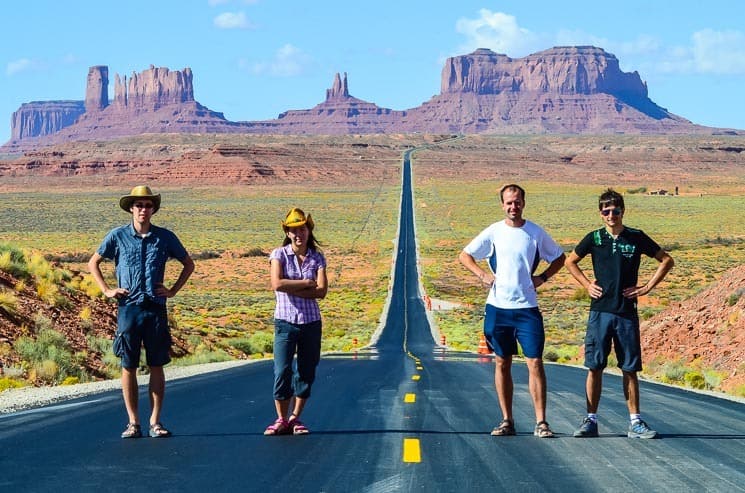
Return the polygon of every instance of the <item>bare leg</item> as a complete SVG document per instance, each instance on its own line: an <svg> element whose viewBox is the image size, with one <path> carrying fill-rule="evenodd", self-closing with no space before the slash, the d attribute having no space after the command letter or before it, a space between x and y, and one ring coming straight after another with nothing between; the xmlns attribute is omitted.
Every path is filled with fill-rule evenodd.
<svg viewBox="0 0 745 493"><path fill-rule="evenodd" d="M307 402L307 398L305 398L295 397L295 400L293 409L292 414L296 417L294 418L299 418Z"/></svg>
<svg viewBox="0 0 745 493"><path fill-rule="evenodd" d="M151 408L150 425L160 422L160 416L164 399L165 387L165 378L164 371L162 366L150 366L149 393Z"/></svg>
<svg viewBox="0 0 745 493"><path fill-rule="evenodd" d="M128 415L129 423L139 424L138 405L138 397L137 368L122 368L121 380L123 396L126 410Z"/></svg>
<svg viewBox="0 0 745 493"><path fill-rule="evenodd" d="M525 358L529 372L529 388L535 409L536 422L545 421L546 399L547 390L546 389L546 377L542 359L538 358Z"/></svg>
<svg viewBox="0 0 745 493"><path fill-rule="evenodd" d="M586 383L586 397L587 413L597 413L602 390L602 386L603 374L602 370L589 370L588 373Z"/></svg>
<svg viewBox="0 0 745 493"><path fill-rule="evenodd" d="M290 405L290 399L282 400L275 400L275 407L277 414L278 418L286 419L288 416L288 412Z"/></svg>
<svg viewBox="0 0 745 493"><path fill-rule="evenodd" d="M511 372L512 359L511 355L506 358L495 355L496 364L495 365L495 385L501 410L503 415L503 419L512 420L513 383Z"/></svg>
<svg viewBox="0 0 745 493"><path fill-rule="evenodd" d="M637 372L629 372L623 371L623 381L624 395L626 399L628 409L630 414L640 414L639 395L639 385Z"/></svg>

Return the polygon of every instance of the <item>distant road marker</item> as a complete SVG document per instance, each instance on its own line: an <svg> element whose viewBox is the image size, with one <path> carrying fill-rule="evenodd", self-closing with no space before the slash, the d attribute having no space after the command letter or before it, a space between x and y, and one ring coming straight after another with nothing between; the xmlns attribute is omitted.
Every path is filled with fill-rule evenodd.
<svg viewBox="0 0 745 493"><path fill-rule="evenodd" d="M412 380L417 381L421 379L420 375L412 375Z"/></svg>

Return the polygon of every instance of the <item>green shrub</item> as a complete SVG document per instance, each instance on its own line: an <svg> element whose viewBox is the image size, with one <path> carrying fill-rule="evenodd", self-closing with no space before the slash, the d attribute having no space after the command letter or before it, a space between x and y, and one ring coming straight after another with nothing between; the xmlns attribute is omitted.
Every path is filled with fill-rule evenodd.
<svg viewBox="0 0 745 493"><path fill-rule="evenodd" d="M15 344L15 350L23 359L31 364L33 373L32 378L37 378L50 383L57 383L68 376L80 376L81 371L76 362L64 336L54 330L45 328L39 331L36 339L29 337L20 337Z"/></svg>
<svg viewBox="0 0 745 493"><path fill-rule="evenodd" d="M733 293L728 296L727 301L727 305L730 306L734 306L739 300L745 292L745 288L739 288Z"/></svg>
<svg viewBox="0 0 745 493"><path fill-rule="evenodd" d="M693 370L685 373L684 378L685 383L690 387L697 389L702 389L706 388L706 384L704 376L701 372L697 370Z"/></svg>
<svg viewBox="0 0 745 493"><path fill-rule="evenodd" d="M664 363L661 369L662 373L661 380L666 383L682 383L684 379L687 372L686 368L678 361Z"/></svg>
<svg viewBox="0 0 745 493"><path fill-rule="evenodd" d="M17 310L18 300L16 296L13 293L3 290L0 293L0 309L4 310L8 314L12 316L16 314Z"/></svg>
<svg viewBox="0 0 745 493"><path fill-rule="evenodd" d="M2 377L0 380L0 392L12 388L19 388L27 385L23 382L19 381L9 377Z"/></svg>
<svg viewBox="0 0 745 493"><path fill-rule="evenodd" d="M0 269L18 278L26 278L30 277L29 269L27 263L24 253L19 249L6 243L0 243Z"/></svg>

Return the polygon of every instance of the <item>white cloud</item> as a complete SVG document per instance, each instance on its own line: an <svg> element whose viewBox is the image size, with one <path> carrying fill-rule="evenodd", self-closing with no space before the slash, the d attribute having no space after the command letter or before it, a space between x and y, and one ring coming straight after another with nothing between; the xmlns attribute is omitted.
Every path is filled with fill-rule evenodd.
<svg viewBox="0 0 745 493"><path fill-rule="evenodd" d="M216 27L220 29L251 29L255 26L249 21L244 12L230 13L232 12L226 12L221 14L220 14L214 18L213 22Z"/></svg>
<svg viewBox="0 0 745 493"><path fill-rule="evenodd" d="M9 62L6 66L6 74L11 76L27 71L32 70L38 67L38 63L32 60L26 58L22 58L14 61Z"/></svg>
<svg viewBox="0 0 745 493"><path fill-rule="evenodd" d="M456 23L456 31L466 37L466 42L459 47L460 54L473 51L478 48L487 48L499 53L514 57L524 56L534 51L546 48L541 45L541 37L524 28L519 26L515 17L501 12L493 12L487 9L480 9L478 19L459 18Z"/></svg>
<svg viewBox="0 0 745 493"><path fill-rule="evenodd" d="M266 74L278 77L289 77L302 74L311 62L311 57L300 49L290 44L284 44L275 54L273 60L269 61L252 63L242 60L240 65L257 75L262 75Z"/></svg>
<svg viewBox="0 0 745 493"><path fill-rule="evenodd" d="M717 31L708 29L692 33L690 46L673 46L661 57L651 69L661 73L674 74L745 75L745 33L738 31Z"/></svg>
<svg viewBox="0 0 745 493"><path fill-rule="evenodd" d="M745 74L745 34L739 31L716 31L707 29L702 31L695 32L692 37L692 55L696 72L700 73L721 74Z"/></svg>

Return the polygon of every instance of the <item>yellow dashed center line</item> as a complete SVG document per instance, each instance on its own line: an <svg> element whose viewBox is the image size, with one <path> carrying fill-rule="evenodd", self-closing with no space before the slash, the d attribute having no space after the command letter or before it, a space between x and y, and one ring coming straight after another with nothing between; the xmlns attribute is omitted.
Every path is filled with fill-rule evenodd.
<svg viewBox="0 0 745 493"><path fill-rule="evenodd" d="M405 438L403 445L403 461L409 463L417 463L421 462L421 454L420 450L419 439L413 438Z"/></svg>
<svg viewBox="0 0 745 493"><path fill-rule="evenodd" d="M413 393L407 393L406 395L405 393L404 402L407 403L414 403L416 399L416 395Z"/></svg>
<svg viewBox="0 0 745 493"><path fill-rule="evenodd" d="M417 381L421 379L420 375L412 375L412 380Z"/></svg>

